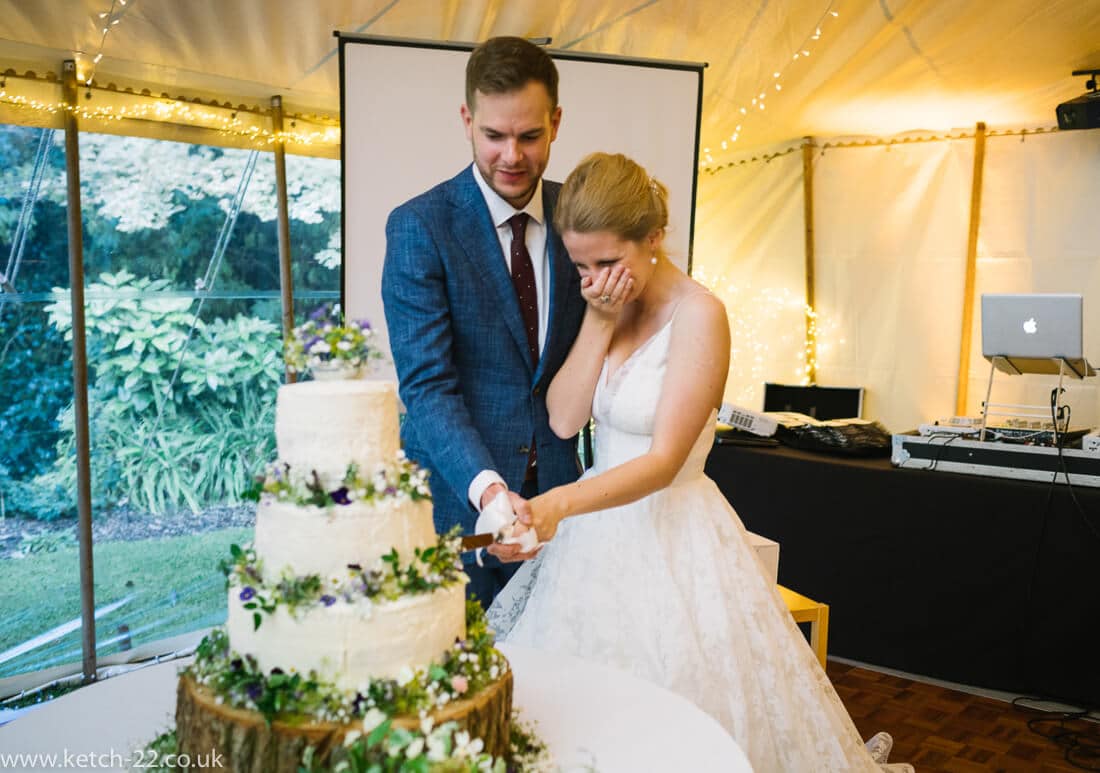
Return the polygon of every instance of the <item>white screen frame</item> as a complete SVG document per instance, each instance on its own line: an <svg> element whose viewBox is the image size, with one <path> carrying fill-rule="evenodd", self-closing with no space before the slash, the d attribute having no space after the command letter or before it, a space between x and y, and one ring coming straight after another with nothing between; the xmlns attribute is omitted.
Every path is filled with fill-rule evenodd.
<svg viewBox="0 0 1100 773"><path fill-rule="evenodd" d="M466 61L475 44L338 34L340 59L342 204L342 305L350 318L371 320L388 350L380 288L385 244L385 221L393 208L449 178L471 163L471 150L465 137L459 111L464 99ZM638 161L669 188L670 220L665 246L672 260L690 272L697 182L704 64L585 54L547 49L559 69L559 101L564 112L545 177L561 182L581 158L594 151L622 152Z"/></svg>

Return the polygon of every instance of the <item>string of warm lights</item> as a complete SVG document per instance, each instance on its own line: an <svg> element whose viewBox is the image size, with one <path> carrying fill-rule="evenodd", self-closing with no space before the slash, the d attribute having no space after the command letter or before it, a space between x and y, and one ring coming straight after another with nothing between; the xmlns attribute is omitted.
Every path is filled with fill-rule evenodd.
<svg viewBox="0 0 1100 773"><path fill-rule="evenodd" d="M961 140L972 140L976 136L974 130L960 130L953 132L949 132L915 135L909 135L902 137L870 137L847 140L816 141L820 156L824 155L826 150L868 147L889 147L899 145ZM800 151L806 141L801 139L794 144L778 151L756 155L748 155L716 165L703 168L702 172L712 176L725 169L760 162L767 163L775 159ZM1027 136L1047 134L1060 131L1056 125L1042 127L999 129L990 129L986 131L986 138L1019 136L1022 143Z"/></svg>
<svg viewBox="0 0 1100 773"><path fill-rule="evenodd" d="M300 131L295 120L290 121L291 129L277 132L241 120L239 111L214 111L182 101L165 99L157 99L134 105L72 105L63 100L48 102L8 93L6 78L0 84L0 104L44 113L55 114L67 111L80 119L108 122L130 120L164 122L199 126L216 131L221 135L241 138L256 145L272 145L280 142L301 145L338 145L340 141L340 129L336 126L328 126L322 130ZM248 115L264 118L269 114L248 112Z"/></svg>
<svg viewBox="0 0 1100 773"><path fill-rule="evenodd" d="M78 63L83 67L77 79L89 87L92 83L95 69L103 57L103 52L108 35L121 21L127 10L127 0L112 0L108 11L97 14L95 21L100 25L101 33L100 39L95 53L92 57L90 63L81 61L83 52L76 52L78 59Z"/></svg>
<svg viewBox="0 0 1100 773"><path fill-rule="evenodd" d="M762 84L756 89L749 102L741 104L738 109L740 117L733 129L720 140L719 144L722 152L728 151L733 144L737 143L743 132L743 127L750 121L753 114L765 111L768 95L773 92L780 93L789 71L805 62L810 56L812 50L823 37L823 31L831 21L839 17L839 12L833 7L838 4L833 0L813 26L813 31L808 33L792 53L790 59L773 71L773 76L770 82ZM706 170L715 163L710 147L704 147L700 168Z"/></svg>
<svg viewBox="0 0 1100 773"><path fill-rule="evenodd" d="M732 389L741 391L727 395L729 399L747 405L757 402L755 390L766 381L796 382L802 385L811 384L816 371L820 354L830 352L834 344L843 345L845 340L836 336L835 325L822 325L815 310L808 306L801 294L786 288L755 288L744 282L734 282L724 274L712 274L704 267L695 265L691 276L722 299L727 308L731 340L731 372L737 375L731 382ZM793 361L780 361L775 350L793 352ZM805 327L792 323L800 315L807 321Z"/></svg>

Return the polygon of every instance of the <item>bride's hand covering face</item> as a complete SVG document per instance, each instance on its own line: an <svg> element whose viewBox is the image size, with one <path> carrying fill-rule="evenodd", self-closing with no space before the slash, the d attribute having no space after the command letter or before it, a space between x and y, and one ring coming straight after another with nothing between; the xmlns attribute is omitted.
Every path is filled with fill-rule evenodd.
<svg viewBox="0 0 1100 773"><path fill-rule="evenodd" d="M634 286L634 279L630 269L620 264L604 267L594 274L583 275L581 281L581 293L594 312L609 317L616 317L622 310L625 303L632 299Z"/></svg>

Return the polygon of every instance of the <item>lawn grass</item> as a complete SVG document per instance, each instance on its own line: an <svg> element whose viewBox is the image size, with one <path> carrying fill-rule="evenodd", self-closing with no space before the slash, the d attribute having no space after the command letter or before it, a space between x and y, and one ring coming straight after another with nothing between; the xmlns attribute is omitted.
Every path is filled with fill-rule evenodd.
<svg viewBox="0 0 1100 773"><path fill-rule="evenodd" d="M230 543L244 544L252 539L252 528L233 528L186 536L94 545L95 605L97 609L130 596L128 603L96 620L97 649L100 656L122 650L122 641L110 642L120 636L119 627L126 624L133 646L224 622L226 605L225 584L217 562L228 557ZM80 586L78 550L64 547L54 552L0 560L0 653L10 649L46 631L80 617ZM81 631L75 631L0 664L0 678L70 662L80 662Z"/></svg>

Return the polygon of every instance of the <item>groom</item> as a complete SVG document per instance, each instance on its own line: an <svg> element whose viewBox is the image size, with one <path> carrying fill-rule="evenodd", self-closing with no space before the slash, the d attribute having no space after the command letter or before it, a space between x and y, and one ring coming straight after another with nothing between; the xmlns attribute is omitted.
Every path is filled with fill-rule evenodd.
<svg viewBox="0 0 1100 773"><path fill-rule="evenodd" d="M559 440L549 428L544 392L576 338L584 311L578 276L551 222L560 184L542 180L562 114L557 102L558 73L550 56L540 48L520 38L502 37L488 40L473 50L466 67L466 100L460 111L474 162L456 176L393 210L388 221L382 292L392 352L407 413L401 432L406 455L430 471L436 530L443 534L456 525L471 534L479 511L502 491L525 498L576 479L579 471L575 439ZM467 553L468 593L487 607L525 557L516 546L492 545L482 568Z"/></svg>

